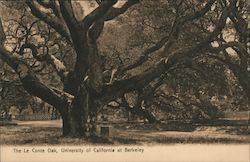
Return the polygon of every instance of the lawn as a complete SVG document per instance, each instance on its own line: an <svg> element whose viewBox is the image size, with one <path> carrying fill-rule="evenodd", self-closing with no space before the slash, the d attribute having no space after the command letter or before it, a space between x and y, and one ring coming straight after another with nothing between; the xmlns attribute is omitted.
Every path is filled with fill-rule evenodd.
<svg viewBox="0 0 250 162"><path fill-rule="evenodd" d="M131 124L125 123L121 124L111 125L110 136L107 140L102 138L93 140L88 140L81 138L74 139L72 138L66 138L61 136L61 120L54 120L52 121L33 121L17 122L17 125L6 125L0 127L1 145L37 145L35 144L44 145L80 145L85 144L92 145L107 144L122 145L126 144L147 145L171 144L182 143L216 143L220 144L243 143L250 143L250 130L248 126L194 126L190 125L160 124L145 124L141 123Z"/></svg>

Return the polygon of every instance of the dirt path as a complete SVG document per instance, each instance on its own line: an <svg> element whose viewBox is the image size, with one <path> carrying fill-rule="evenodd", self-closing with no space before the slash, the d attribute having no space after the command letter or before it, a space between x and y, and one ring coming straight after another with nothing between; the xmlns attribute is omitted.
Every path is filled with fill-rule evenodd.
<svg viewBox="0 0 250 162"><path fill-rule="evenodd" d="M48 127L61 128L62 126L62 121L60 120L50 120L48 121L14 121L20 126L24 126L32 128L35 127Z"/></svg>

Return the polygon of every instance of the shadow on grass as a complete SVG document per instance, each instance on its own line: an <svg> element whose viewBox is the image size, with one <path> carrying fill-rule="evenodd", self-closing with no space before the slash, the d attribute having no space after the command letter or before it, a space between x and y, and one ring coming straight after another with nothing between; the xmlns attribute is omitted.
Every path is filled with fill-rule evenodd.
<svg viewBox="0 0 250 162"><path fill-rule="evenodd" d="M17 123L12 121L0 121L0 126L17 126Z"/></svg>
<svg viewBox="0 0 250 162"><path fill-rule="evenodd" d="M162 124L160 125L146 124L128 125L124 125L114 126L114 132L110 138L99 136L92 138L87 139L83 138L70 138L62 137L62 132L61 128L56 127L31 127L23 125L12 126L14 125L2 126L0 127L1 143L3 145L81 145L85 144L90 145L133 145L156 144L166 144L189 143L211 143L215 144L244 143L249 143L250 140L247 135L249 135L249 129L247 126L241 127L230 127L226 126L222 127L200 127L198 128L191 125L166 125Z"/></svg>

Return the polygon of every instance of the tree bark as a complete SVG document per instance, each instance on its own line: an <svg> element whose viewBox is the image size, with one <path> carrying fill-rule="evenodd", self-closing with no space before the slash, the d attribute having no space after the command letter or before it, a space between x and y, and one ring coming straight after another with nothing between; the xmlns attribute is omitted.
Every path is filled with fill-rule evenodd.
<svg viewBox="0 0 250 162"><path fill-rule="evenodd" d="M97 104L96 100L98 100L96 96L89 90L85 87L81 87L77 95L69 106L64 109L67 110L62 113L63 125L63 134L64 136L77 137L83 137L96 136L96 131L97 111L98 104Z"/></svg>
<svg viewBox="0 0 250 162"><path fill-rule="evenodd" d="M80 116L75 114L77 113L77 111L73 111L63 115L62 117L63 123L63 136L68 137L84 137L86 135L83 126L84 128L84 125ZM77 109L76 107L75 109Z"/></svg>
<svg viewBox="0 0 250 162"><path fill-rule="evenodd" d="M85 88L83 87L82 86L73 100L71 104L67 105L69 106L65 108L66 112L65 110L62 115L63 123L63 135L66 136L77 137L81 137L88 136L88 130L89 102L89 96Z"/></svg>

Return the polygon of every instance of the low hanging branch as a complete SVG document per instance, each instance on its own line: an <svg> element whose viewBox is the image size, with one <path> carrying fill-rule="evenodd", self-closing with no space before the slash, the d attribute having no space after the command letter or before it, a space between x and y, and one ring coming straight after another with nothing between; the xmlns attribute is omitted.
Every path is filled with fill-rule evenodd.
<svg viewBox="0 0 250 162"><path fill-rule="evenodd" d="M63 112L62 105L67 104L68 104L68 100L60 95L50 88L48 87L39 80L36 76L31 69L28 64L27 64L22 60L21 60L16 56L15 56L4 48L3 44L4 46L5 39L1 39L0 52L0 58L10 66L17 73L22 84L25 90L32 95L40 98L46 102L56 107L62 114ZM2 22L0 25L0 38L4 38L5 34L2 27ZM32 51L35 56L36 54L37 50L33 50L35 51ZM34 48L34 46L30 46L30 48Z"/></svg>
<svg viewBox="0 0 250 162"><path fill-rule="evenodd" d="M191 47L190 47L175 51L168 56L167 58L163 58L151 68L140 74L134 76L128 79L116 81L113 85L108 85L105 87L105 91L109 92L110 91L114 92L122 90L124 93L138 89L142 89L146 85L154 79L165 73L178 62L184 61L189 58L193 58L197 56L202 54L214 39L220 34L224 27L227 19L230 12L230 8L225 8L221 15L213 32L212 32L200 43Z"/></svg>
<svg viewBox="0 0 250 162"><path fill-rule="evenodd" d="M44 84L38 79L30 68L26 63L14 56L9 52L2 46L0 46L0 58L10 66L18 75L22 84L26 91L32 95L40 98L46 102L54 106L59 109L59 111L63 112L62 108L61 110L62 105L66 104L69 102L67 100L63 99L63 97L59 95L53 90L48 87Z"/></svg>
<svg viewBox="0 0 250 162"><path fill-rule="evenodd" d="M141 53L139 58L132 64L130 64L120 68L119 71L121 73L125 72L125 71L133 69L141 65L146 62L149 58L149 56L155 52L163 47L168 48L172 45L178 34L179 29L187 22L189 22L202 17L203 16L209 11L216 0L211 0L207 2L207 3L202 9L191 14L187 15L183 17L177 18L177 19L175 23L173 23L172 28L170 34L166 37L164 37L154 45Z"/></svg>
<svg viewBox="0 0 250 162"><path fill-rule="evenodd" d="M250 74L248 70L248 66L246 57L247 55L246 49L240 44L236 42L229 42L224 44L223 44L218 47L210 47L209 50L208 48L209 52L205 54L210 58L216 59L226 65L233 73L236 77L247 96L248 98L249 103L250 101L250 84L249 86L250 78ZM229 48L230 47L236 50L238 55L240 55L239 58L241 59L239 64L233 62L229 59L219 55L217 55L221 52L227 56L231 56L230 55L225 49Z"/></svg>

